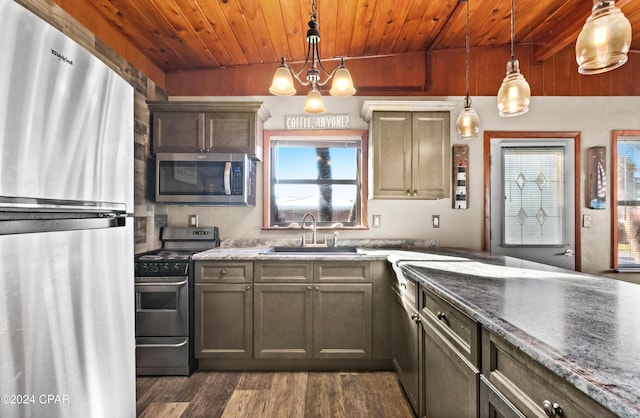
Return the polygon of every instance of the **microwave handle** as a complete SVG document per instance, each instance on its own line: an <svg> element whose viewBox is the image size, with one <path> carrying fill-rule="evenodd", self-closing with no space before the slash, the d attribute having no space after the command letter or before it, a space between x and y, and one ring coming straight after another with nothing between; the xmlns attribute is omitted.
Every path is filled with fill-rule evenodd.
<svg viewBox="0 0 640 418"><path fill-rule="evenodd" d="M231 162L227 162L225 163L224 176L224 185L225 195L231 195L231 166L232 166Z"/></svg>

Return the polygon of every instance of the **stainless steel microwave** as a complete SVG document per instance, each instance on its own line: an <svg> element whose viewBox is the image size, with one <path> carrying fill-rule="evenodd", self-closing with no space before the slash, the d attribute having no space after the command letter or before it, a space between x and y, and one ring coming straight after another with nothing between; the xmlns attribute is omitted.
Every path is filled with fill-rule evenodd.
<svg viewBox="0 0 640 418"><path fill-rule="evenodd" d="M157 153L156 158L155 198L156 202L226 205L255 206L256 184L256 162L246 154L226 153Z"/></svg>

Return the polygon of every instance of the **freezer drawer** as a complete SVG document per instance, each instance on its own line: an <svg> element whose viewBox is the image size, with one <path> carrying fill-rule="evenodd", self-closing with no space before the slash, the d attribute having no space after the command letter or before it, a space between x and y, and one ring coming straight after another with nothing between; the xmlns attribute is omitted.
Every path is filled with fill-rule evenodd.
<svg viewBox="0 0 640 418"><path fill-rule="evenodd" d="M140 337L136 338L136 373L139 375L190 375L189 360L189 354L190 350L189 337Z"/></svg>

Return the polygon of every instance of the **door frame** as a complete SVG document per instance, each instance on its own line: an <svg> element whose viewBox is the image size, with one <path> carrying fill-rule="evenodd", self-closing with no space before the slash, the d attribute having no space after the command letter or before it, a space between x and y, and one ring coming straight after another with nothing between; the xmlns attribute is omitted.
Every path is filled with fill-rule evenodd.
<svg viewBox="0 0 640 418"><path fill-rule="evenodd" d="M580 200L581 191L580 186L581 171L580 164L581 160L580 147L580 132L576 131L484 131L484 153L483 157L484 163L484 206L483 251L490 251L491 207L491 141L502 139L533 139L537 138L552 139L556 138L561 139L565 139L569 138L574 140L574 190L574 240L575 262L575 271L581 271L581 259Z"/></svg>

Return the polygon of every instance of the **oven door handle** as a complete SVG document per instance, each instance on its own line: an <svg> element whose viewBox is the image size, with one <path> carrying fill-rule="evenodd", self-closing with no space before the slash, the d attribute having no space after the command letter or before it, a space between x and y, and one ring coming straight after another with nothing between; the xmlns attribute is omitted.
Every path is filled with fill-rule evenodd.
<svg viewBox="0 0 640 418"><path fill-rule="evenodd" d="M181 347L187 344L188 340L189 339L186 339L182 341L182 342L174 344L160 344L156 343L148 344L142 343L137 343L136 346L142 348L152 348L173 347Z"/></svg>
<svg viewBox="0 0 640 418"><path fill-rule="evenodd" d="M179 287L183 286L188 283L188 278L184 280L179 282L140 282L135 284L136 291L146 292L157 291L163 288L167 288L167 289Z"/></svg>

